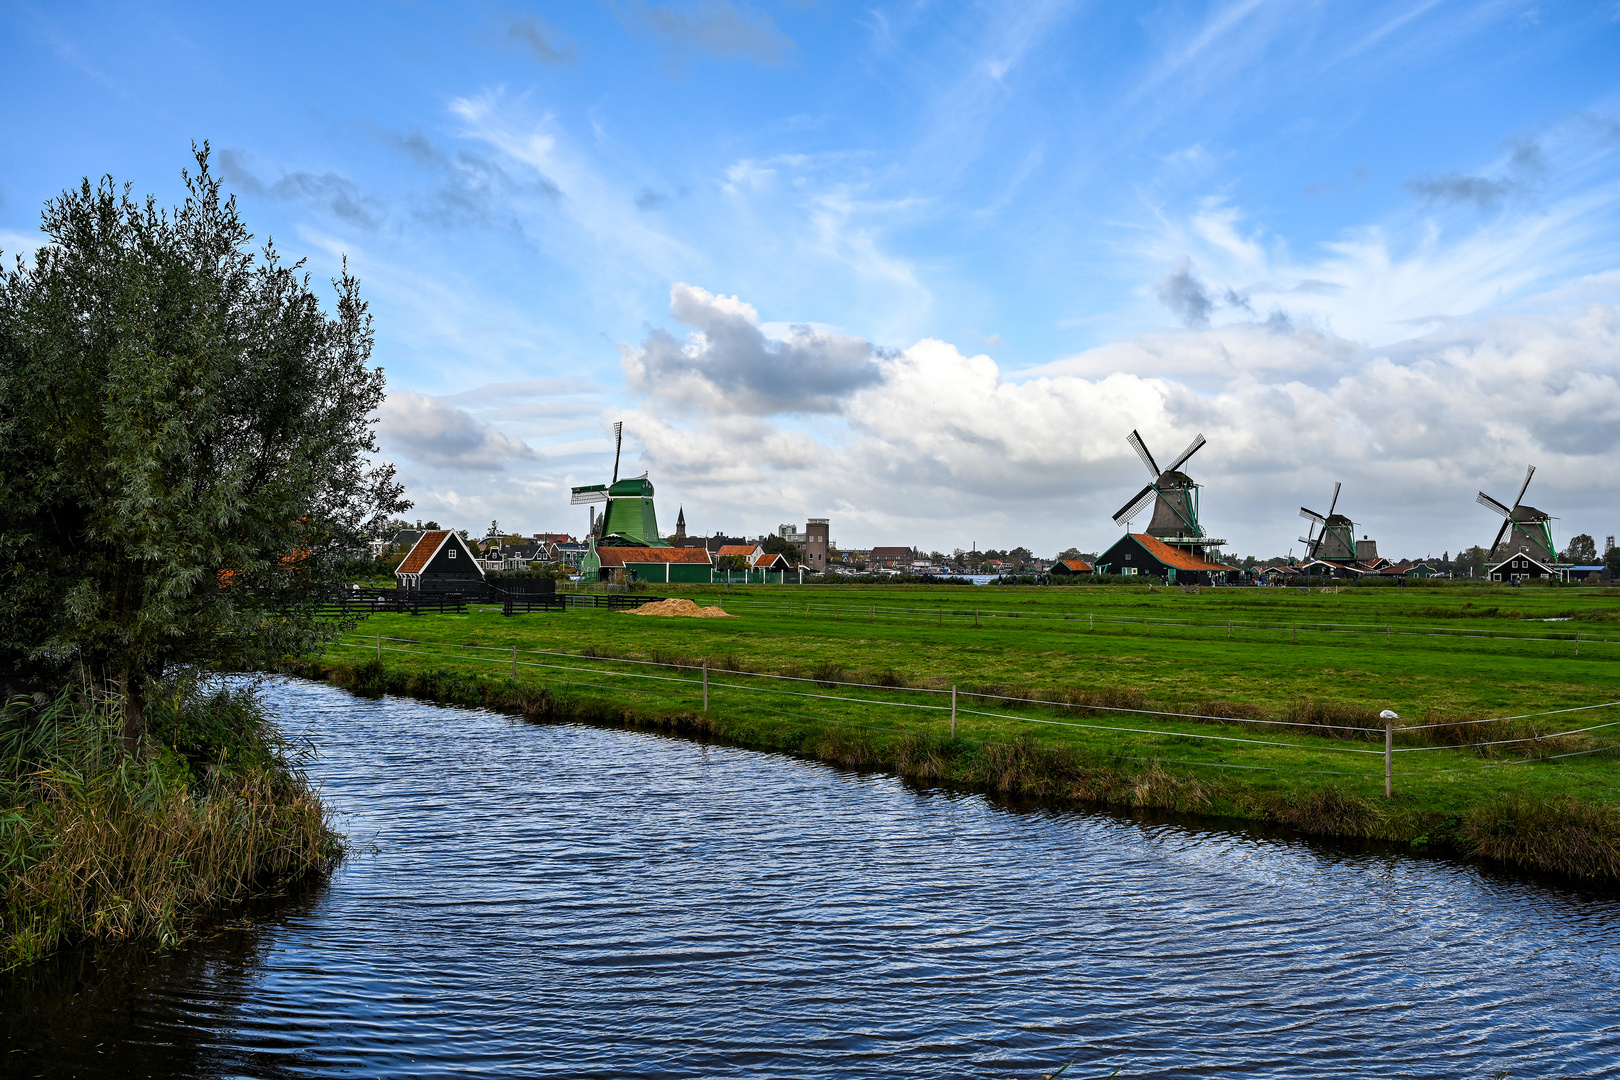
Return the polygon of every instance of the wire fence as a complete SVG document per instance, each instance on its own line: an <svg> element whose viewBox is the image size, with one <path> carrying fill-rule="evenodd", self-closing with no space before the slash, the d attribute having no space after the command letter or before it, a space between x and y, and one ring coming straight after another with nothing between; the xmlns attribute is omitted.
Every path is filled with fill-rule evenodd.
<svg viewBox="0 0 1620 1080"><path fill-rule="evenodd" d="M1398 625L1392 620L1357 622L1294 618L1269 622L1234 618L1216 620L1127 615L1089 611L1042 612L1016 611L987 607L917 608L878 604L853 604L839 600L797 601L731 596L724 601L736 609L773 611L807 618L826 617L956 625L962 619L981 625L986 622L1085 623L1090 628L1179 628L1226 632L1228 636L1246 632L1380 637L1391 643L1394 638L1431 638L1496 640L1603 645L1620 644L1620 624L1612 637L1594 627L1536 633L1514 630L1404 623ZM1575 622L1573 618L1556 617L1544 620L1525 618L1521 622Z"/></svg>
<svg viewBox="0 0 1620 1080"><path fill-rule="evenodd" d="M1394 736L1468 724L1509 722L1620 707L1617 701L1450 723L1398 725L1392 720L1382 727L1303 721L1272 720L1076 702L940 687L903 686L741 670L694 663L623 658L550 650L426 641L375 634L360 642L347 638L336 643L342 647L375 652L378 661L386 653L477 662L507 666L515 679L522 669L545 674L543 683L643 694L681 689L708 710L712 691L813 700L824 706L853 706L948 715L951 738L957 738L959 718L977 718L1126 736L1149 736L1237 747L1280 748L1314 754L1348 754L1383 758L1387 794L1394 776L1422 779L1447 774L1592 755L1620 749L1620 743L1555 754L1534 753L1518 758L1462 767L1394 770L1395 754L1471 751L1508 746L1560 748L1553 741L1620 727L1620 719L1557 732L1467 742L1395 747ZM963 698L1007 708L1052 709L1189 722L1175 729L1060 719L964 706ZM1209 723L1296 729L1296 742L1189 730L1190 725ZM1382 749L1342 745L1311 734L1312 730L1385 736ZM1320 769L1210 761L1186 760L1172 763L1203 767L1323 773ZM870 724L843 724L824 710L812 718L841 726L874 727ZM1376 780L1377 772L1332 772ZM565 675L614 680L585 682ZM861 691L882 691L887 697L856 694Z"/></svg>

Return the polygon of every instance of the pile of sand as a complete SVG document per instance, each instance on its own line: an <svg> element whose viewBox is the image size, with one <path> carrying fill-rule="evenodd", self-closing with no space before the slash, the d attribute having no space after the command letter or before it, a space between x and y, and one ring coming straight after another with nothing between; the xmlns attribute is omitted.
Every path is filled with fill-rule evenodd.
<svg viewBox="0 0 1620 1080"><path fill-rule="evenodd" d="M626 613L629 614L669 617L716 618L735 618L738 617L725 612L719 607L701 607L690 599L672 598L661 601L648 603Z"/></svg>

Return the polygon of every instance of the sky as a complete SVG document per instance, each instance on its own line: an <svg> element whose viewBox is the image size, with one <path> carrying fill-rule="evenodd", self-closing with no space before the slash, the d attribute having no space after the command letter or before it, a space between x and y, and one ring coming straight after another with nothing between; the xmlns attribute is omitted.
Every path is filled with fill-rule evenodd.
<svg viewBox="0 0 1620 1080"><path fill-rule="evenodd" d="M724 0L299 4L0 2L0 247L9 259L37 248L41 205L82 178L106 175L174 204L194 144L205 140L249 227L326 282L346 258L372 308L389 391L377 428L420 517L471 530L583 532L588 508L569 506L569 486L605 482L613 468L612 423L627 425L622 475L649 472L665 532L683 507L690 533L756 534L826 516L840 545L1103 550L1122 533L1109 516L1149 479L1125 439L1136 428L1162 465L1201 432L1209 441L1190 461L1207 529L1235 556L1299 553L1302 504L1321 510L1341 481L1340 509L1389 556L1424 557L1492 541L1499 523L1474 493L1510 502L1533 463L1529 502L1554 514L1555 539L1620 534L1620 2L1155 2Z"/></svg>

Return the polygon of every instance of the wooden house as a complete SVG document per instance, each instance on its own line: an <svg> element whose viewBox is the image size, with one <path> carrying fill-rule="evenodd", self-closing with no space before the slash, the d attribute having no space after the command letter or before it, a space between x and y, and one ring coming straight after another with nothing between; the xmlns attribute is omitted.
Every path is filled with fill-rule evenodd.
<svg viewBox="0 0 1620 1080"><path fill-rule="evenodd" d="M1517 582L1524 580L1557 579L1561 576L1558 570L1541 562L1538 558L1524 551L1517 551L1487 571L1488 579L1495 582Z"/></svg>
<svg viewBox="0 0 1620 1080"><path fill-rule="evenodd" d="M711 579L712 561L704 548L601 546L593 545L581 562L581 571L588 580L610 580L614 570L622 570L631 580L648 583L708 583Z"/></svg>
<svg viewBox="0 0 1620 1080"><path fill-rule="evenodd" d="M423 533L396 571L396 581L401 588L422 591L455 591L481 586L484 580L484 573L479 561L463 538L453 530L432 530Z"/></svg>
<svg viewBox="0 0 1620 1080"><path fill-rule="evenodd" d="M1229 574L1238 573L1238 568L1212 561L1192 552L1171 546L1158 538L1144 533L1131 533L1122 537L1096 560L1096 571L1102 574L1155 577L1167 583L1192 584L1214 584L1224 582Z"/></svg>

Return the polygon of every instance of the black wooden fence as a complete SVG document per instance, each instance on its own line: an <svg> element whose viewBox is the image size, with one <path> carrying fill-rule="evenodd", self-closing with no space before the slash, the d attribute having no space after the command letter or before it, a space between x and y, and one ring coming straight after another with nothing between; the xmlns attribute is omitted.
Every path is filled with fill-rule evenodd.
<svg viewBox="0 0 1620 1080"><path fill-rule="evenodd" d="M354 618L376 613L406 613L414 615L451 612L463 615L470 604L501 604L505 617L523 613L591 609L623 610L635 608L661 598L621 593L558 593L542 587L510 588L481 583L457 590L415 590L400 588L355 587L330 596L319 604L317 616L332 618Z"/></svg>

